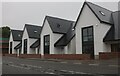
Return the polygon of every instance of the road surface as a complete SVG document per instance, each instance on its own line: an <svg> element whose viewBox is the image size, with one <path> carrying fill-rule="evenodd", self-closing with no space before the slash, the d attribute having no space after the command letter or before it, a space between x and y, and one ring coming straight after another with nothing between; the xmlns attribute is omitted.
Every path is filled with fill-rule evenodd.
<svg viewBox="0 0 120 76"><path fill-rule="evenodd" d="M112 75L117 76L118 76L118 72L120 67L118 64L118 60L112 59L114 60L60 60L44 59L27 59L11 57L3 57L2 68L3 66L2 71L3 75L6 74L37 74L35 75L40 74L49 74L55 76L63 76L67 75L68 76L67 74L71 74L69 76L74 74L79 75L86 75L84 74L95 76L108 76L106 75L111 76L109 75L114 76Z"/></svg>

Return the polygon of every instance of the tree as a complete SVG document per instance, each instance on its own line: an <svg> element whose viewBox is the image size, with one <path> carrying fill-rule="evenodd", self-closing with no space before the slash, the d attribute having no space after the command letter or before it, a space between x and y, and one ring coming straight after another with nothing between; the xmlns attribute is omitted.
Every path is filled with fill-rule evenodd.
<svg viewBox="0 0 120 76"><path fill-rule="evenodd" d="M10 34L10 29L7 25L6 27L2 27L2 37L5 38L9 38Z"/></svg>

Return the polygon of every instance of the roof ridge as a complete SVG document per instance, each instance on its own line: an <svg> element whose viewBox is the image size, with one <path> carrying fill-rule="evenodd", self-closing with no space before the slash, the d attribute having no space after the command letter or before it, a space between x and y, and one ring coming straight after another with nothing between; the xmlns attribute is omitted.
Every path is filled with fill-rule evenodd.
<svg viewBox="0 0 120 76"><path fill-rule="evenodd" d="M23 32L23 30L21 30L11 29L11 31L19 31Z"/></svg>
<svg viewBox="0 0 120 76"><path fill-rule="evenodd" d="M38 27L42 27L42 26L31 24L25 24L25 26L33 26Z"/></svg>
<svg viewBox="0 0 120 76"><path fill-rule="evenodd" d="M76 22L71 20L70 20L58 17L55 17L46 15L46 19L48 17L56 19L65 20L65 21Z"/></svg>
<svg viewBox="0 0 120 76"><path fill-rule="evenodd" d="M113 11L115 12L111 12L113 13L120 12L120 11Z"/></svg>
<svg viewBox="0 0 120 76"><path fill-rule="evenodd" d="M89 3L93 5L97 6L104 9L111 12L114 12L110 10L101 6L97 4L95 4L91 2L87 2L89 1L85 2L89 5L88 3Z"/></svg>

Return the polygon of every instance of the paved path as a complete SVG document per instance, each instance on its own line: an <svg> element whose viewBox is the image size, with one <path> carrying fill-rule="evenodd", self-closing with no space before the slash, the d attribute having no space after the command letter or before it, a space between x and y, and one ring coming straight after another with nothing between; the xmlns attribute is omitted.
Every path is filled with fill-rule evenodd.
<svg viewBox="0 0 120 76"><path fill-rule="evenodd" d="M112 59L114 60L64 60L48 59L25 59L10 57L3 57L3 74L49 74L58 76L62 74L82 74L93 75L97 76L99 75L106 76L103 74L116 74L116 76L117 76L118 72L118 70L120 67L118 64L118 60Z"/></svg>

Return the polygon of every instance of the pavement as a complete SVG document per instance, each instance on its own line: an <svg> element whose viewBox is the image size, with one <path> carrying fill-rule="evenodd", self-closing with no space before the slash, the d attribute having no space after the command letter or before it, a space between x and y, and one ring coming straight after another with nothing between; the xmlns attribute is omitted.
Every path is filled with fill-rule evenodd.
<svg viewBox="0 0 120 76"><path fill-rule="evenodd" d="M55 76L61 76L80 75L78 76L83 75L100 76L119 76L119 67L120 69L119 61L120 59L103 60L70 60L54 59L45 59L29 58L21 58L7 57L3 57L3 61L2 66L3 64L3 70L2 68L3 75L6 74L23 74L21 75L26 74L24 75L28 74L32 75L32 74L36 75L43 74L43 75L48 74Z"/></svg>

